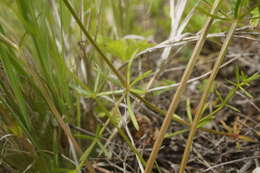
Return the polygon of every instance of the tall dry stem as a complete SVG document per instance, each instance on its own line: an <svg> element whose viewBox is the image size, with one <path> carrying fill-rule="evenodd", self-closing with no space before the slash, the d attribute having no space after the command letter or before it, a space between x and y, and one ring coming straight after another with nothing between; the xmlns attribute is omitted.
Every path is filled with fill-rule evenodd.
<svg viewBox="0 0 260 173"><path fill-rule="evenodd" d="M205 104L205 102L210 92L210 90L212 86L216 76L220 68L222 62L226 53L229 44L235 31L238 22L237 18L232 24L227 36L216 61L212 72L210 76L206 86L203 91L204 91L201 98L196 112L194 121L192 123L191 129L189 135L185 148L184 154L183 155L181 164L180 168L179 173L184 173L185 168L188 160L190 151L191 149L193 138L196 132L198 123L201 117L202 112Z"/></svg>
<svg viewBox="0 0 260 173"><path fill-rule="evenodd" d="M180 85L177 89L176 93L173 98L162 125L158 136L155 142L145 170L145 173L149 173L152 171L153 165L158 153L160 147L164 138L166 132L170 124L173 115L178 105L181 96L186 86L187 82L194 67L197 61L198 57L205 42L208 31L213 21L213 20L212 16L209 16L204 27L203 27L200 38L195 47L191 57L184 73L182 77ZM221 0L216 0L211 10L210 14L214 15L215 11L216 12Z"/></svg>

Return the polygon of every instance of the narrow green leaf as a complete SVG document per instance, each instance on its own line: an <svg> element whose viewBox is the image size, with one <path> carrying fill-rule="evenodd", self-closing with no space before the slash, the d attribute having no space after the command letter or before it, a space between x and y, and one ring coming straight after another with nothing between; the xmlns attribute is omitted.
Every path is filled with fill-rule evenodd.
<svg viewBox="0 0 260 173"><path fill-rule="evenodd" d="M146 93L146 91L141 89L133 88L131 88L130 91L136 94L141 95Z"/></svg>
<svg viewBox="0 0 260 173"><path fill-rule="evenodd" d="M236 112L242 112L240 110L235 107L228 104L226 106Z"/></svg>
<svg viewBox="0 0 260 173"><path fill-rule="evenodd" d="M250 98L253 98L253 96L247 91L242 87L239 87L239 88L244 94Z"/></svg>
<svg viewBox="0 0 260 173"><path fill-rule="evenodd" d="M131 71L132 67L132 64L135 58L136 51L130 59L128 63L127 74L127 81L128 85L129 85L131 81L132 69Z"/></svg>
<svg viewBox="0 0 260 173"><path fill-rule="evenodd" d="M137 131L138 129L139 131L139 126L137 120L133 111L132 106L129 95L127 95L127 100L128 112L131 120L133 124Z"/></svg>
<svg viewBox="0 0 260 173"><path fill-rule="evenodd" d="M138 82L143 79L149 76L152 72L150 69L149 71L145 71L147 72L141 74L134 79L130 85L132 87Z"/></svg>
<svg viewBox="0 0 260 173"><path fill-rule="evenodd" d="M233 12L234 17L237 18L238 16L239 10L242 0L233 0L234 5Z"/></svg>
<svg viewBox="0 0 260 173"><path fill-rule="evenodd" d="M182 129L184 130L179 130L173 133L167 133L165 136L165 138L170 138L181 134L185 133L189 131L188 129Z"/></svg>
<svg viewBox="0 0 260 173"><path fill-rule="evenodd" d="M190 101L189 97L186 101L186 110L189 121L192 122L193 121L191 109Z"/></svg>

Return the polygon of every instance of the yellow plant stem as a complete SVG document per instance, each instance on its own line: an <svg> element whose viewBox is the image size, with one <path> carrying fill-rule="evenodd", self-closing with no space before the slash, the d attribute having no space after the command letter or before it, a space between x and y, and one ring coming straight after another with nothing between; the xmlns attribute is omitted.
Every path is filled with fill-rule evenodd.
<svg viewBox="0 0 260 173"><path fill-rule="evenodd" d="M210 92L210 90L217 74L220 68L220 66L223 60L227 50L229 44L232 38L234 32L238 23L238 19L236 19L232 24L227 36L216 61L212 72L210 76L201 98L196 112L194 121L192 123L188 139L186 144L184 153L182 159L181 165L180 168L179 173L184 173L185 168L188 160L190 151L191 149L193 138L196 132L197 128L197 126L201 117L204 106L207 98Z"/></svg>
<svg viewBox="0 0 260 173"><path fill-rule="evenodd" d="M149 173L152 171L153 165L158 153L160 147L164 138L166 132L170 124L173 115L178 105L181 96L187 84L187 80L188 80L193 69L197 61L198 57L205 42L206 38L209 28L213 21L213 20L212 16L209 16L204 27L203 26L202 32L200 38L195 47L191 57L183 75L181 81L180 85L177 89L176 93L173 98L162 125L157 138L153 146L152 152L149 158L146 166L145 173ZM215 0L215 1L210 13L213 15L217 10L218 5L220 4L221 0Z"/></svg>

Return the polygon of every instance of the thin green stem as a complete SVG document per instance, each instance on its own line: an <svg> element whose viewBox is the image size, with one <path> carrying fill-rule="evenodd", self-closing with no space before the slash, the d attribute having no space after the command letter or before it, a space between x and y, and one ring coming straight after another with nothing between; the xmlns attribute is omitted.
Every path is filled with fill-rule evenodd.
<svg viewBox="0 0 260 173"><path fill-rule="evenodd" d="M219 70L221 64L223 60L230 42L232 38L234 32L238 23L238 22L237 18L232 24L232 25L227 36L216 61L212 72L207 84L204 90L203 94L201 98L196 112L194 121L192 123L191 129L189 135L185 148L184 154L183 155L181 164L180 168L179 173L184 173L186 165L188 160L191 147L192 146L193 138L196 132L197 128L197 126L201 117L206 100L210 92L210 90L217 74Z"/></svg>

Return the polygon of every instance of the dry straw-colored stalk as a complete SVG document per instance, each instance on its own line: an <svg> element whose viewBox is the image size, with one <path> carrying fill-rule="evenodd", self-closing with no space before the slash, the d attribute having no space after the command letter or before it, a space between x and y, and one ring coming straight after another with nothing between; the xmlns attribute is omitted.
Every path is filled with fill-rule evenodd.
<svg viewBox="0 0 260 173"><path fill-rule="evenodd" d="M232 37L238 23L238 19L236 19L232 24L232 25L226 38L220 52L214 65L214 66L213 70L205 87L203 91L204 91L201 98L198 106L196 110L194 121L193 120L192 124L187 142L185 148L184 154L183 155L181 164L180 168L179 173L184 173L185 169L189 156L193 140L193 138L197 130L197 126L201 117L204 106L207 98L210 92L210 90L212 86L218 72L222 63Z"/></svg>
<svg viewBox="0 0 260 173"><path fill-rule="evenodd" d="M145 173L149 173L152 171L153 165L158 153L160 147L164 138L166 132L170 124L173 115L177 107L180 100L180 98L183 92L186 87L187 81L188 80L193 69L197 61L198 57L205 42L208 31L213 21L213 17L209 16L204 27L203 27L200 38L195 47L191 57L189 61L185 71L182 77L180 85L177 89L176 93L173 98L162 125L158 136L154 144L151 155L150 156L146 166ZM216 0L211 10L210 14L214 15L215 11L216 12L221 0Z"/></svg>

